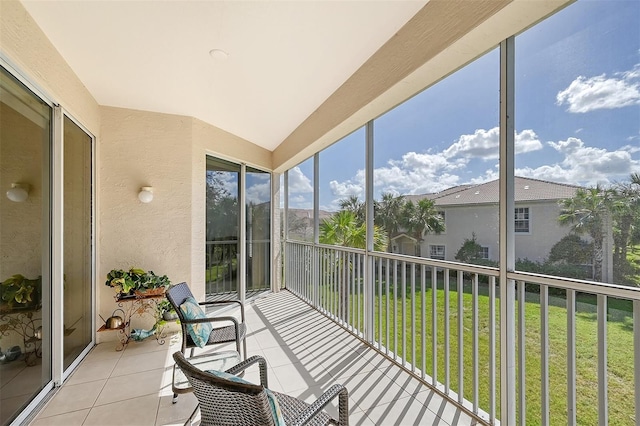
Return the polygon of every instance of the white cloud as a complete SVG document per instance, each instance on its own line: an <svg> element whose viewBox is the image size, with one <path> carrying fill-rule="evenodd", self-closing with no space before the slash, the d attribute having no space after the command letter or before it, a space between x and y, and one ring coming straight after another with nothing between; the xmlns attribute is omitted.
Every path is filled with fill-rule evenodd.
<svg viewBox="0 0 640 426"><path fill-rule="evenodd" d="M292 208L305 209L309 209L313 208L313 204L312 197L309 196L299 195L290 196L289 199L289 207Z"/></svg>
<svg viewBox="0 0 640 426"><path fill-rule="evenodd" d="M479 129L472 135L463 135L449 147L439 152L430 151L426 153L407 152L399 159L390 159L385 166L375 168L374 175L375 197L378 198L383 191L395 194L421 194L437 192L458 185L467 183L478 184L498 179L499 175L497 160L499 143L498 128L487 130ZM525 167L515 170L516 175L558 182L583 185L594 185L598 183L611 183L616 180L624 180L631 173L640 173L640 162L636 153L640 152L640 146L633 144L611 150L588 146L578 137L568 137L568 139L546 143L547 150L553 149L562 156L562 160L553 164L548 164L538 167ZM329 185L334 197L327 209L334 210L338 208L338 200L354 194L364 199L364 170L359 170L353 178L342 181L332 180ZM519 154L540 150L545 148L534 131L529 128L516 134L516 150ZM483 172L470 172L477 169L478 159L491 160L491 167Z"/></svg>
<svg viewBox="0 0 640 426"><path fill-rule="evenodd" d="M345 198L351 196L357 196L362 199L363 198L364 190L362 184L354 183L350 180L343 182L339 182L334 180L329 183L332 195L341 198Z"/></svg>
<svg viewBox="0 0 640 426"><path fill-rule="evenodd" d="M288 176L289 192L290 194L297 193L313 193L313 187L309 178L297 167L297 166L289 170Z"/></svg>
<svg viewBox="0 0 640 426"><path fill-rule="evenodd" d="M266 202L270 200L270 182L266 182L259 184L254 184L248 187L246 193L246 198L247 202L252 202L258 204Z"/></svg>
<svg viewBox="0 0 640 426"><path fill-rule="evenodd" d="M231 173L219 171L214 171L213 173L209 172L207 173L211 173L213 178L217 182L215 186L219 185L225 190L232 196L236 196L238 192L238 187L237 176L235 173Z"/></svg>
<svg viewBox="0 0 640 426"><path fill-rule="evenodd" d="M482 129L478 129L472 134L467 134L460 136L460 138L448 148L443 151L443 155L447 158L479 158L484 160L497 159L499 156L499 126L488 130ZM516 154L520 154L534 151L542 149L543 145L533 130L527 129L515 134L515 142Z"/></svg>
<svg viewBox="0 0 640 426"><path fill-rule="evenodd" d="M389 192L397 194L418 194L438 191L458 184L458 177L455 172L464 168L469 160L464 158L452 159L446 158L442 152L437 154L408 152L398 160L389 160L387 166L378 168L374 171L374 186L382 192Z"/></svg>
<svg viewBox="0 0 640 426"><path fill-rule="evenodd" d="M640 64L636 64L632 71L616 73L611 78L603 74L593 77L578 76L565 90L559 92L556 97L556 105L568 104L567 111L574 113L584 113L600 109L613 109L640 104Z"/></svg>
<svg viewBox="0 0 640 426"><path fill-rule="evenodd" d="M632 173L640 173L640 160L633 159L632 154L638 151L638 147L625 146L613 151L600 148L586 146L581 139L571 137L563 141L548 143L551 147L563 155L564 159L559 163L533 168L527 167L515 170L516 175L572 184L579 183L585 185L594 185L598 183L611 183L617 179L624 179Z"/></svg>

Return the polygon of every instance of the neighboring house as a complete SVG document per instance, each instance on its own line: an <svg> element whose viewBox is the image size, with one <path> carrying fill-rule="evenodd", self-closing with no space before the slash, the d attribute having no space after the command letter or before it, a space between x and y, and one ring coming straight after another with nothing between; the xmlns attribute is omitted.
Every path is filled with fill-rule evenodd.
<svg viewBox="0 0 640 426"><path fill-rule="evenodd" d="M401 233L391 238L391 248L393 253L396 253L415 256L419 255L417 247L418 243L417 239L405 233Z"/></svg>
<svg viewBox="0 0 640 426"><path fill-rule="evenodd" d="M439 193L405 197L413 201L423 198L434 199L436 207L444 215L446 231L440 234L427 234L421 243L420 252L422 257L455 261L456 254L466 239L471 239L474 232L477 241L483 248L483 257L498 262L499 226L498 207L499 181L495 180L483 184L475 185L463 185L447 189ZM558 221L560 211L559 200L573 197L579 187L570 185L520 177L515 177L515 257L540 262L546 259L553 245L569 233L571 228L567 226L561 226ZM409 241L403 233L392 239L396 248L403 248L393 251L399 253L410 254L405 246Z"/></svg>
<svg viewBox="0 0 640 426"><path fill-rule="evenodd" d="M314 216L314 209L299 209L289 208L288 227L289 227L288 234L290 239L313 242ZM325 219L329 219L334 213L323 210L319 210L319 223L321 224ZM281 217L284 217L284 210L281 208Z"/></svg>

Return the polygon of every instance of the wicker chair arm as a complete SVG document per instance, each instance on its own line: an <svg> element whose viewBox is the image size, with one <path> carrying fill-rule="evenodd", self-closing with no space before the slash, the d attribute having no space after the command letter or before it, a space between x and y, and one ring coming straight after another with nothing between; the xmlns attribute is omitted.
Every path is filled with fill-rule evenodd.
<svg viewBox="0 0 640 426"><path fill-rule="evenodd" d="M339 398L339 426L348 426L349 419L348 408L348 390L342 385L338 384L334 384L325 392L312 404L297 417L293 424L295 426L302 426L308 423L315 416L322 411L325 406L328 405L337 395Z"/></svg>
<svg viewBox="0 0 640 426"><path fill-rule="evenodd" d="M240 326L237 319L233 317L206 317L208 318L190 319L186 319L181 321L181 323L188 324L206 323L211 322L233 322L236 329Z"/></svg>
<svg viewBox="0 0 640 426"><path fill-rule="evenodd" d="M219 300L217 301L209 301L199 302L199 305L206 306L222 305L229 304L237 304L240 306L241 312L241 316L242 322L245 322L245 318L244 305L243 303L237 300Z"/></svg>
<svg viewBox="0 0 640 426"><path fill-rule="evenodd" d="M214 301L206 301L198 302L199 305L215 305L234 304L238 304L242 306L241 302L237 300L218 300Z"/></svg>
<svg viewBox="0 0 640 426"><path fill-rule="evenodd" d="M255 355L242 362L226 370L227 373L237 375L245 371L247 368L256 363L259 363L260 378L261 386L268 388L267 367L266 361L262 356Z"/></svg>

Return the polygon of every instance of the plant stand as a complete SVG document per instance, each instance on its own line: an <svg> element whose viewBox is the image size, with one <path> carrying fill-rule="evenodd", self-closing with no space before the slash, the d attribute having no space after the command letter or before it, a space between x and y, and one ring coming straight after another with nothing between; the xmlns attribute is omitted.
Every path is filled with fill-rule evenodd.
<svg viewBox="0 0 640 426"><path fill-rule="evenodd" d="M42 358L41 340L36 332L39 326L42 323L40 307L36 308L7 310L0 311L0 338L3 336L8 337L13 334L18 336L22 339L24 360L28 367L37 364L37 358Z"/></svg>
<svg viewBox="0 0 640 426"><path fill-rule="evenodd" d="M161 295L143 297L121 298L116 296L116 306L124 311L123 324L117 328L106 328L106 325L102 325L97 331L99 332L114 331L118 332L119 345L116 347L116 351L122 351L127 345L132 338L131 334L133 330L131 326L132 317L142 317L148 315L155 316L158 303L165 299L164 293ZM157 328L154 335L159 345L164 344L166 336L163 334L164 326Z"/></svg>

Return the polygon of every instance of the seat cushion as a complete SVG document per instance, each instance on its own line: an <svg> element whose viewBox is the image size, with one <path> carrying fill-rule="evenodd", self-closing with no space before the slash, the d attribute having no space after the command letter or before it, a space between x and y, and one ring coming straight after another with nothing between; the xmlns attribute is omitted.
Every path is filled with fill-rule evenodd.
<svg viewBox="0 0 640 426"><path fill-rule="evenodd" d="M264 388L265 393L267 397L273 418L276 426L286 426L282 413L279 406L278 400L275 394L268 389ZM238 383L247 384L253 384L249 382L238 376L221 371L213 370L206 370L206 372L220 378Z"/></svg>
<svg viewBox="0 0 640 426"><path fill-rule="evenodd" d="M206 323L186 324L185 323L187 332L193 341L198 347L203 348L207 343L212 330L212 324L204 322ZM186 320L202 319L207 318L204 312L196 300L192 297L189 297L180 305L180 309Z"/></svg>

